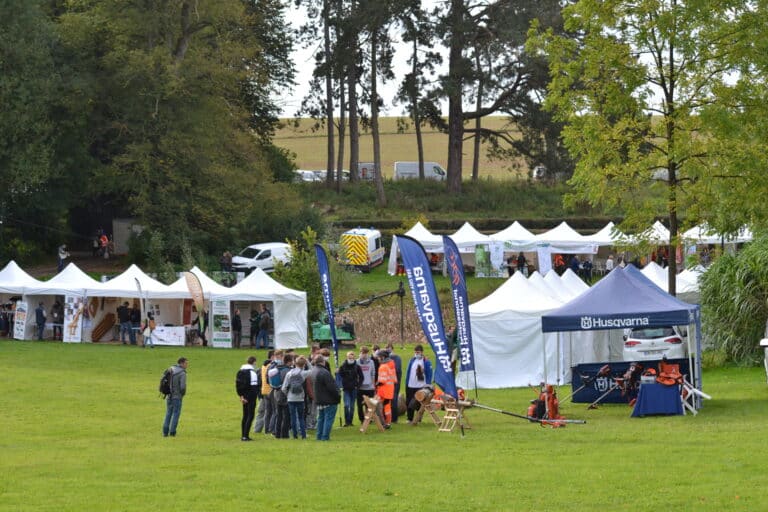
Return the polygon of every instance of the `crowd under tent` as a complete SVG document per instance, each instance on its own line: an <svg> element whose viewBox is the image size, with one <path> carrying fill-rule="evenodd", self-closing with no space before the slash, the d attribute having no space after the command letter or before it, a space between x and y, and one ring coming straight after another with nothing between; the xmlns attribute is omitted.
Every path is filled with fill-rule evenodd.
<svg viewBox="0 0 768 512"><path fill-rule="evenodd" d="M668 294L649 280L631 264L623 269L617 268L583 294L557 309L542 316L541 327L545 350L548 350L547 337L554 333L563 332L589 332L620 333L623 328L634 326L660 327L674 325L687 325L689 333L694 333L696 346L694 352L691 347L691 334L688 338L689 368L694 368L691 358L695 356L696 364L694 376L691 380L697 388L701 390L701 359L700 310L699 306L686 303ZM549 367L546 372L549 382L556 376ZM596 337L595 342L600 343L600 339Z"/></svg>

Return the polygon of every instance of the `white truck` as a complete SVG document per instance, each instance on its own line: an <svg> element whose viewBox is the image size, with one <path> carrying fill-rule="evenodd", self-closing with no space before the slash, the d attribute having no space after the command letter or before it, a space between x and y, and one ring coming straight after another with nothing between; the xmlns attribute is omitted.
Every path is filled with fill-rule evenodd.
<svg viewBox="0 0 768 512"><path fill-rule="evenodd" d="M393 180L408 179L415 179L419 178L419 161L399 161L394 163L394 171ZM424 173L425 179L443 181L447 179L447 174L444 168L436 162L432 162L424 161Z"/></svg>
<svg viewBox="0 0 768 512"><path fill-rule="evenodd" d="M267 273L274 271L275 263L279 261L285 264L290 262L291 255L290 246L286 243L261 243L248 246L237 255L232 258L234 271L249 272L256 268L260 268Z"/></svg>

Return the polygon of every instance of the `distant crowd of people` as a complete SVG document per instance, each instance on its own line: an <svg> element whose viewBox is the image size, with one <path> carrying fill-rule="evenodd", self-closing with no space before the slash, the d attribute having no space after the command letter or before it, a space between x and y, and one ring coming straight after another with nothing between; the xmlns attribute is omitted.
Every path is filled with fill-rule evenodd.
<svg viewBox="0 0 768 512"><path fill-rule="evenodd" d="M334 376L329 363L331 351L314 343L308 355L297 354L292 350L270 350L266 359L259 365L255 356L250 356L237 372L234 385L242 408L240 431L242 441L253 441L252 434L264 434L280 439L306 439L308 430L315 430L316 440L329 441L339 404L343 403L343 427L351 427L356 417L361 424L366 416L364 397L372 398L377 405L376 413L386 430L400 418L398 399L402 383L405 390L407 421L412 424L418 404L414 399L416 391L432 384L432 363L424 357L422 345L417 345L404 373L402 360L391 343L384 348L362 346L358 354L349 351ZM173 368L172 393L166 397L167 405L162 432L164 436L176 436L182 400L186 391L186 369L189 361L181 357Z"/></svg>

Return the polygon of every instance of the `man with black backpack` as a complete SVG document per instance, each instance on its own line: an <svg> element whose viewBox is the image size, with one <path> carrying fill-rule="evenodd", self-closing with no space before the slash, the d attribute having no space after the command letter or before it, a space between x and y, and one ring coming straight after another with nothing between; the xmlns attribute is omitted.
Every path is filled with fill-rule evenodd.
<svg viewBox="0 0 768 512"><path fill-rule="evenodd" d="M166 403L167 407L165 419L163 425L163 436L166 437L170 436L175 438L182 405L182 400L186 392L186 370L188 366L188 360L184 357L180 357L175 365L170 368L171 372L168 393L166 397Z"/></svg>
<svg viewBox="0 0 768 512"><path fill-rule="evenodd" d="M241 424L241 441L251 441L249 434L254 420L258 394L259 394L261 384L260 379L260 374L254 366L256 358L251 356L247 359L247 363L242 365L236 375L236 390L243 408L243 414Z"/></svg>

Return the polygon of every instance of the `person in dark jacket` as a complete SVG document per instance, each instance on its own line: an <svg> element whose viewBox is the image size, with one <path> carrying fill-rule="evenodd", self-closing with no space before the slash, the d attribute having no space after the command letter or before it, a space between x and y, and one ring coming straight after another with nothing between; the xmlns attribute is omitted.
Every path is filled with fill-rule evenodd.
<svg viewBox="0 0 768 512"><path fill-rule="evenodd" d="M357 363L354 352L350 351L347 355L345 362L339 368L337 373L340 386L343 392L344 406L344 427L351 426L354 414L357 396L357 391L362 383L364 378L363 373L360 367Z"/></svg>
<svg viewBox="0 0 768 512"><path fill-rule="evenodd" d="M313 367L310 373L310 377L312 382L314 399L317 405L318 415L316 430L316 439L319 441L328 441L330 437L330 432L335 418L340 397L334 378L324 365L325 361L322 355L317 355L313 361Z"/></svg>
<svg viewBox="0 0 768 512"><path fill-rule="evenodd" d="M240 348L241 344L242 328L242 323L239 309L235 309L234 314L232 318L232 322L233 348Z"/></svg>
<svg viewBox="0 0 768 512"><path fill-rule="evenodd" d="M166 401L167 409L162 431L164 437L175 437L182 407L182 400L186 393L186 370L188 366L188 360L184 357L180 357L177 362L172 368L171 387L171 394L166 397Z"/></svg>
<svg viewBox="0 0 768 512"><path fill-rule="evenodd" d="M53 340L62 340L62 336L63 320L64 313L63 308L60 302L56 300L51 309L51 319L53 326Z"/></svg>
<svg viewBox="0 0 768 512"><path fill-rule="evenodd" d="M237 374L236 381L236 390L243 408L243 413L241 423L241 441L252 441L249 435L254 419L256 406L261 384L260 379L260 373L255 367L256 358L251 356L247 359L247 363L241 366Z"/></svg>

